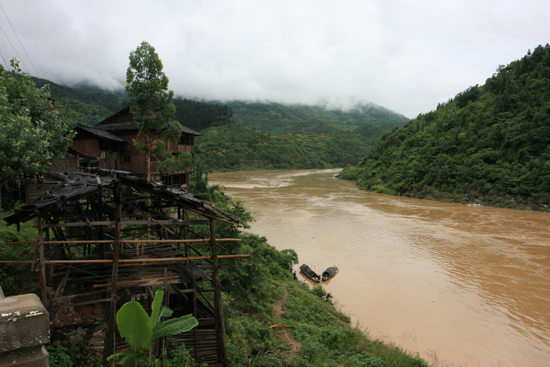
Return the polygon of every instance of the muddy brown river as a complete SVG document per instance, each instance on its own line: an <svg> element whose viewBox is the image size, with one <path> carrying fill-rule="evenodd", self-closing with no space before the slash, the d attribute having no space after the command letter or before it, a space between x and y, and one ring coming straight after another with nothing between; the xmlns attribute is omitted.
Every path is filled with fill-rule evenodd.
<svg viewBox="0 0 550 367"><path fill-rule="evenodd" d="M337 276L322 286L334 296L335 303L373 338L398 345L436 366L550 366L550 214L454 204L382 195L358 190L353 182L335 179L338 170L313 170L309 171L271 171L210 174L210 183L223 185L228 194L242 199L255 216L251 231L267 238L269 243L279 249L293 248L298 254L300 263L305 263L319 272L332 265L341 268Z"/></svg>

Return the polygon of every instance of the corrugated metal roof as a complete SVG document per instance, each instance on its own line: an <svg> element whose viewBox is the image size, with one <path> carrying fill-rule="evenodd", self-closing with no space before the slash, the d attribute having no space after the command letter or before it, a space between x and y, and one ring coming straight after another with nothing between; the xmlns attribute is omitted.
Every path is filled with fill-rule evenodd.
<svg viewBox="0 0 550 367"><path fill-rule="evenodd" d="M172 205L181 207L209 217L232 223L238 223L237 219L230 214L217 208L208 201L198 197L183 188L173 188L137 177L130 172L95 168L86 168L87 173L77 173L69 174L49 173L48 177L61 181L41 197L30 204L23 206L10 215L2 218L9 225L30 220L56 210L60 205L73 203L91 195L96 195L97 191L112 187L116 181L141 193L145 192L154 197L168 202Z"/></svg>

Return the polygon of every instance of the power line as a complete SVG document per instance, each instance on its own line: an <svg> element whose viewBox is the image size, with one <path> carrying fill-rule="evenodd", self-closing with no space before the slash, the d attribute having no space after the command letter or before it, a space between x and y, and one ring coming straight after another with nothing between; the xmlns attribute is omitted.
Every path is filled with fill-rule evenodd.
<svg viewBox="0 0 550 367"><path fill-rule="evenodd" d="M24 63L18 53L16 49L12 43L6 32L4 30L2 26L0 24L0 32L5 35L9 43L12 47L18 59L24 64ZM9 66L9 63L5 64L8 66Z"/></svg>
<svg viewBox="0 0 550 367"><path fill-rule="evenodd" d="M1 4L0 3L0 8L4 14L14 33L26 56L29 61L35 72L37 77L39 77L39 74L37 70L27 52L24 46L19 38L17 33L10 20L8 16L3 8ZM24 65L24 63L21 58L18 54L16 49L11 42L7 36L7 35L1 26L0 25L0 30L5 34L13 48L18 58L22 60L21 61Z"/></svg>
<svg viewBox="0 0 550 367"><path fill-rule="evenodd" d="M5 44L3 34L3 32L0 32L0 36L2 39L2 48L0 50L0 55L3 60L3 61L7 68L9 64L8 62L4 56L5 55L1 52L3 49L5 53L6 51Z"/></svg>

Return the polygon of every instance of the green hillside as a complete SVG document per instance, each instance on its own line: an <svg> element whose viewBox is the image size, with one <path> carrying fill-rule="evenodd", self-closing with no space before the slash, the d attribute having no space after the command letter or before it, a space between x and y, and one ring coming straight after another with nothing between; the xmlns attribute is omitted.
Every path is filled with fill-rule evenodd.
<svg viewBox="0 0 550 367"><path fill-rule="evenodd" d="M538 47L520 60L499 67L483 86L472 86L446 103L438 106L437 110L419 116L400 128L394 128L391 132L383 134L378 145L366 155L356 167L350 167L342 172L341 178L356 179L359 187L378 192L424 198L432 198L503 207L528 208L550 211L550 45Z"/></svg>
<svg viewBox="0 0 550 367"><path fill-rule="evenodd" d="M225 106L231 109L227 116L232 118L229 124L226 120L220 119L208 128L201 131L204 135L196 140L198 155L210 169L219 170L276 169L296 169L341 167L357 163L372 146L376 145L381 134L394 127L404 125L408 118L382 108L364 105L346 112L335 110L330 111L318 106L293 105L289 106L276 103L268 103L233 101Z"/></svg>
<svg viewBox="0 0 550 367"><path fill-rule="evenodd" d="M63 86L45 79L33 77L32 79L39 88L47 84L50 88L51 96L57 100L55 103L58 111L62 117L74 123L80 123L91 126L96 124L120 109L127 104L127 98L124 93L112 93L99 88L85 85L80 85L73 88L71 87Z"/></svg>
<svg viewBox="0 0 550 367"><path fill-rule="evenodd" d="M365 139L355 133L347 136L331 136L320 134L295 134L277 135L256 131L230 120L225 120L216 125L202 131L203 135L196 140L196 151L198 159L204 163L209 169L218 171L233 170L319 168L342 167L351 162L357 162L360 157L364 155L367 148L364 144Z"/></svg>

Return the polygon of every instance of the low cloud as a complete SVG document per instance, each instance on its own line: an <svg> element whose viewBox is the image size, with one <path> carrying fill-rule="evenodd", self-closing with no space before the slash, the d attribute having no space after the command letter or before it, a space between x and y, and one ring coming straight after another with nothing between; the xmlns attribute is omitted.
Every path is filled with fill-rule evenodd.
<svg viewBox="0 0 550 367"><path fill-rule="evenodd" d="M109 89L124 88L129 53L145 40L154 46L162 61L172 89L180 97L221 100L268 100L285 103L325 103L346 106L351 101L369 101L410 117L429 111L472 85L483 84L499 66L520 58L538 45L547 43L548 28L546 15L550 13L550 2L539 0L487 2L458 0L446 1L332 1L293 1L261 2L249 0L221 1L90 1L31 0L19 1L0 0L3 43L1 53L4 61L16 56L30 74L68 85L86 81Z"/></svg>

